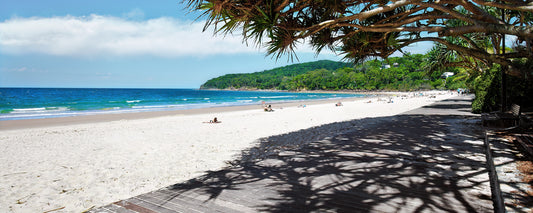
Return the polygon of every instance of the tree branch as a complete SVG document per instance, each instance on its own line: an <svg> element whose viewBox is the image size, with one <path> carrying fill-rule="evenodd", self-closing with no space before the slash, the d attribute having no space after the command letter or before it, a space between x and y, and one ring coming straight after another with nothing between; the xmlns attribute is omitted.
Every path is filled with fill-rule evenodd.
<svg viewBox="0 0 533 213"><path fill-rule="evenodd" d="M477 21L458 12L457 12L450 8L448 8L437 3L428 3L422 2L424 3L412 3L414 4L425 7L432 8L439 11L450 14L452 16L458 19L471 24L476 24Z"/></svg>
<svg viewBox="0 0 533 213"><path fill-rule="evenodd" d="M515 3L523 3L521 4L503 4L498 1L489 1L477 0L473 0L475 3L480 5L494 7L502 9L513 10L515 10L527 12L533 12L533 2L525 3L521 2L517 2L513 1Z"/></svg>
<svg viewBox="0 0 533 213"><path fill-rule="evenodd" d="M444 29L438 36L453 36L462 35L470 33L485 33L490 34L494 33L514 35L521 38L526 38L533 39L533 27L529 26L516 26L508 25L490 24L480 24L467 26L463 26Z"/></svg>
<svg viewBox="0 0 533 213"><path fill-rule="evenodd" d="M418 41L432 41L440 43L444 45L449 49L464 53L482 61L487 61L493 63L497 63L503 66L511 68L507 70L507 74L518 77L523 77L524 73L521 72L512 62L508 60L504 57L506 55L496 54L490 54L485 51L474 50L468 48L453 44L445 40L440 38L431 37L419 38Z"/></svg>

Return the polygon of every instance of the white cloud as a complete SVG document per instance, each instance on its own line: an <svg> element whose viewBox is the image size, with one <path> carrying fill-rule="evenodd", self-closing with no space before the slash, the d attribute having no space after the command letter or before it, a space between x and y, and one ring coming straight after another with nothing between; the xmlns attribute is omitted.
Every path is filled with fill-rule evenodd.
<svg viewBox="0 0 533 213"><path fill-rule="evenodd" d="M145 14L139 9L135 9L119 17L92 15L85 17L66 16L46 18L42 17L22 18L13 18L0 22L0 53L18 55L36 53L40 54L66 56L97 57L143 55L150 55L164 57L197 56L243 53L266 53L264 49L259 50L256 46L243 44L241 36L223 35L213 36L213 30L202 31L204 23L203 21L184 21L166 17L147 20L142 20ZM432 47L431 41L426 43L414 44L404 49L406 52L417 53L424 53ZM296 49L296 53L314 53L314 49L304 41ZM335 54L325 49L322 54L331 55ZM396 52L393 56L401 55Z"/></svg>
<svg viewBox="0 0 533 213"><path fill-rule="evenodd" d="M106 56L151 55L166 57L191 56L200 56L218 54L247 53L256 53L260 51L254 46L248 47L242 43L242 38L237 36L213 36L212 29L202 33L203 22L182 21L171 18L160 18L141 21L128 20L123 18L95 15L80 17L69 16L45 18L13 18L0 23L0 52L4 54L26 54L33 53L66 56Z"/></svg>

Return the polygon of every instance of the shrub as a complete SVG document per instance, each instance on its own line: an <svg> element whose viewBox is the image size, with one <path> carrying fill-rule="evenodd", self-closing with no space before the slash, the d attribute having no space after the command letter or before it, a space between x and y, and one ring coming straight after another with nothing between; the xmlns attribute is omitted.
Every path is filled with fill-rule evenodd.
<svg viewBox="0 0 533 213"><path fill-rule="evenodd" d="M500 98L500 87L501 83L500 66L496 65L490 69L480 76L477 77L474 81L475 98L472 103L472 112L475 113L488 112L497 110L499 108Z"/></svg>

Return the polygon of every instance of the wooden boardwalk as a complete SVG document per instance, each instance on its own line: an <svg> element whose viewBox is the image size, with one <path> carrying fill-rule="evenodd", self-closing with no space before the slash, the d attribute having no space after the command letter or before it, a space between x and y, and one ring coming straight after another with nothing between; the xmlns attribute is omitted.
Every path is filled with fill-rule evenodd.
<svg viewBox="0 0 533 213"><path fill-rule="evenodd" d="M479 118L469 113L470 103L469 97L457 97L396 116L349 121L342 124L353 126L352 130L320 139L298 147L280 147L283 151L254 162L244 162L238 165L209 173L201 177L94 209L89 212L492 212L492 204L483 146L483 133L480 126ZM274 136L261 143L269 143L291 137L278 137ZM321 128L331 128L324 126L300 131L311 134Z"/></svg>

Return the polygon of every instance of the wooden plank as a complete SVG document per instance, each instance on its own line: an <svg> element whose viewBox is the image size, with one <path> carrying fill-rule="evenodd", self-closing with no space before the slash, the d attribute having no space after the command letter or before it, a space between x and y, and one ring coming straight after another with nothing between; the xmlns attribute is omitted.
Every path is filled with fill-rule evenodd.
<svg viewBox="0 0 533 213"><path fill-rule="evenodd" d="M128 202L130 201L122 200L124 201L120 201L113 203L113 204L124 208L128 210L130 210L134 212L145 213L156 213L156 212L150 209L148 209L142 206L140 206L134 203Z"/></svg>
<svg viewBox="0 0 533 213"><path fill-rule="evenodd" d="M171 205L176 207L184 212L205 212L209 210L205 205L203 200L199 200L191 197L185 196L182 194L178 195L174 194L171 198L166 198L166 206L170 208ZM152 196L156 198L161 199L161 196L153 196L156 194L152 195ZM158 190L157 193L162 193L162 190ZM162 194L163 198L166 195Z"/></svg>
<svg viewBox="0 0 533 213"><path fill-rule="evenodd" d="M173 196L172 199L165 199L165 197L168 197L168 194L161 193L161 189L158 191L159 195L155 193L151 193L149 197L145 194L144 196L137 196L140 198L151 201L162 206L172 209L181 209L186 210L192 207L196 208L197 207L202 207L207 209L212 212L236 212L235 205L224 205L225 203L219 201L218 199L214 201L207 201L203 199L193 198L187 196L179 195ZM198 209L202 211L202 209Z"/></svg>
<svg viewBox="0 0 533 213"><path fill-rule="evenodd" d="M261 202L260 199L266 197L270 197L274 198L279 197L278 188L272 189L273 188L264 187L274 182L268 179L264 179L256 182L252 182L245 184L239 184L238 189L227 189L225 190L214 198L215 202L222 201L231 203L227 205L235 204L245 208L246 210L258 205ZM200 197L202 197L204 201L209 200L210 195L205 192L198 189L202 188L204 189L213 188L207 182L205 186L200 186L196 189L189 190L184 193L179 188L175 189L168 189L158 191L167 195L165 196L176 196L177 199L182 199L186 200L191 199L197 199Z"/></svg>
<svg viewBox="0 0 533 213"><path fill-rule="evenodd" d="M166 206L155 203L147 199L142 195L128 199L127 201L134 204L150 210L154 212L163 213L170 213L181 212L176 209L168 208Z"/></svg>

